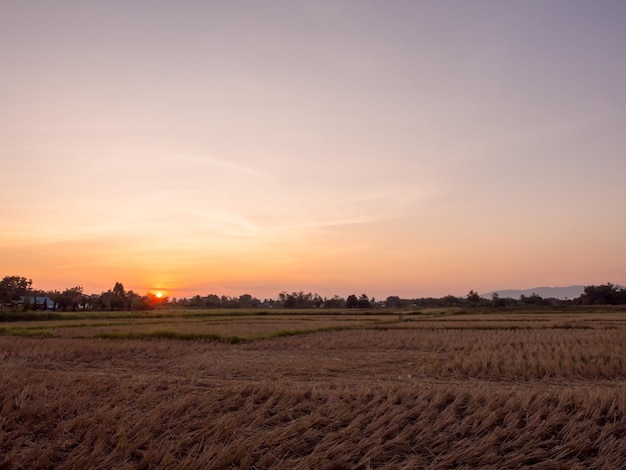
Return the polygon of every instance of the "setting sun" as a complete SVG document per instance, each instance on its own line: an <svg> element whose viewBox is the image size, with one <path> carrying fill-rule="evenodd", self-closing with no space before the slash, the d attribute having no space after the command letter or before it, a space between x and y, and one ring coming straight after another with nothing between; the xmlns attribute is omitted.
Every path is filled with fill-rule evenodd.
<svg viewBox="0 0 626 470"><path fill-rule="evenodd" d="M162 292L158 292L155 294L158 299L159 297L159 299L163 297L163 293Z"/></svg>

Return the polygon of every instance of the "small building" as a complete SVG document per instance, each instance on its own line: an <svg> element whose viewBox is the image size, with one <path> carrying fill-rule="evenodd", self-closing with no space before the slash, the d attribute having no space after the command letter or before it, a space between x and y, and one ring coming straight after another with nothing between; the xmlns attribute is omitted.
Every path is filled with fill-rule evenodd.
<svg viewBox="0 0 626 470"><path fill-rule="evenodd" d="M34 309L36 305L36 310L54 310L55 302L48 297L42 297L37 296L33 297L22 297L14 303L17 305L22 305L27 301Z"/></svg>

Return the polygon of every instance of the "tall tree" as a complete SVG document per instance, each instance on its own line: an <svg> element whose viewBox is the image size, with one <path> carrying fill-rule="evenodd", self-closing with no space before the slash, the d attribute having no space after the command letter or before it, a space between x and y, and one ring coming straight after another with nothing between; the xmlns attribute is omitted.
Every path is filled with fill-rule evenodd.
<svg viewBox="0 0 626 470"><path fill-rule="evenodd" d="M5 302L12 302L18 300L22 297L28 296L31 290L32 280L19 276L5 276L0 282L0 301Z"/></svg>
<svg viewBox="0 0 626 470"><path fill-rule="evenodd" d="M65 290L64 294L68 299L74 313L78 308L78 306L82 303L83 295L83 288L80 286L75 286Z"/></svg>
<svg viewBox="0 0 626 470"><path fill-rule="evenodd" d="M116 282L113 289L113 295L117 296L118 297L125 297L126 293L123 284L119 282Z"/></svg>
<svg viewBox="0 0 626 470"><path fill-rule="evenodd" d="M497 307L502 307L506 305L505 300L501 298L497 292L493 292L495 293L492 293L492 306Z"/></svg>
<svg viewBox="0 0 626 470"><path fill-rule="evenodd" d="M403 305L403 303L399 296L388 296L385 301L385 305L386 307L395 308L401 308Z"/></svg>
<svg viewBox="0 0 626 470"><path fill-rule="evenodd" d="M313 304L314 295L310 292L305 294L303 291L294 292L290 293L284 291L279 294L280 302L284 308L311 308Z"/></svg>
<svg viewBox="0 0 626 470"><path fill-rule="evenodd" d="M346 307L346 300L338 295L334 295L331 299L325 298L324 301L324 307L327 308L342 308Z"/></svg>
<svg viewBox="0 0 626 470"><path fill-rule="evenodd" d="M481 299L479 294L476 292L472 290L470 290L466 297L468 302L470 306L476 306L480 303Z"/></svg>
<svg viewBox="0 0 626 470"><path fill-rule="evenodd" d="M119 282L116 282L112 291L112 297L110 303L112 310L122 310L126 307L127 303L126 294L123 284Z"/></svg>
<svg viewBox="0 0 626 470"><path fill-rule="evenodd" d="M586 286L583 293L578 300L584 304L602 304L609 305L626 304L626 289L617 286L611 283L609 283L602 285L597 285Z"/></svg>
<svg viewBox="0 0 626 470"><path fill-rule="evenodd" d="M368 296L364 293L359 297L357 305L360 308L371 308L372 305Z"/></svg>

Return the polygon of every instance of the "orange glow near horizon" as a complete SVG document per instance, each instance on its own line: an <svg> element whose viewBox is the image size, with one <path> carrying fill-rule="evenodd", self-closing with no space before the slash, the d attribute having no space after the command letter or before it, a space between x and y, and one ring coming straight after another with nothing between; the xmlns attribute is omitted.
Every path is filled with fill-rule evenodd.
<svg viewBox="0 0 626 470"><path fill-rule="evenodd" d="M506 244L495 238L489 243L477 236L453 226L446 227L447 234L438 238L433 228L416 230L406 221L393 221L399 233L387 232L372 224L358 224L334 228L329 231L293 231L300 236L292 240L277 232L284 242L277 247L260 239L254 249L246 245L242 251L235 241L228 251L172 249L165 255L157 249L141 252L131 237L125 244L120 240L108 250L103 243L99 251L93 243L32 244L22 248L4 249L0 244L0 257L3 261L4 275L20 275L33 279L33 287L46 290L82 285L86 293L99 293L113 288L115 282L121 282L127 290L178 298L212 294L234 296L249 294L259 298L276 298L281 291L308 291L327 296L365 293L380 299L390 295L412 298L425 296L464 295L471 289L481 292L512 287L516 288L613 282L619 283L619 269L606 270L611 260L596 253L581 251L587 262L582 266L578 257L569 256L569 247L556 244L544 247L527 234L525 243L529 246L519 253L508 253Z"/></svg>

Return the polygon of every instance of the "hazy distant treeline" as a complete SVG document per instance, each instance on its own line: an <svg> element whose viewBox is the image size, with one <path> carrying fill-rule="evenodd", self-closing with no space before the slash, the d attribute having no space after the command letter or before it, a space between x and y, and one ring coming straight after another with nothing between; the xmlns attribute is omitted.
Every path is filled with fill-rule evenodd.
<svg viewBox="0 0 626 470"><path fill-rule="evenodd" d="M116 282L113 288L98 294L85 294L81 286L74 286L61 291L40 290L32 287L32 280L21 276L5 276L0 282L0 306L7 308L29 310L150 310L156 308L323 308L414 308L537 306L598 305L626 305L626 288L609 283L601 285L588 285L579 297L571 300L544 298L536 294L528 296L522 295L517 299L502 297L495 293L488 299L483 298L472 289L466 296L460 297L449 295L439 298L418 298L408 299L397 296L390 296L383 300L378 300L365 294L350 294L345 298L338 295L331 297L324 297L316 293L299 291L290 293L283 291L274 299L259 299L249 294L243 294L237 297L213 294L193 296L189 298L175 298L161 297L153 293L141 295L131 290L126 290L121 282Z"/></svg>

